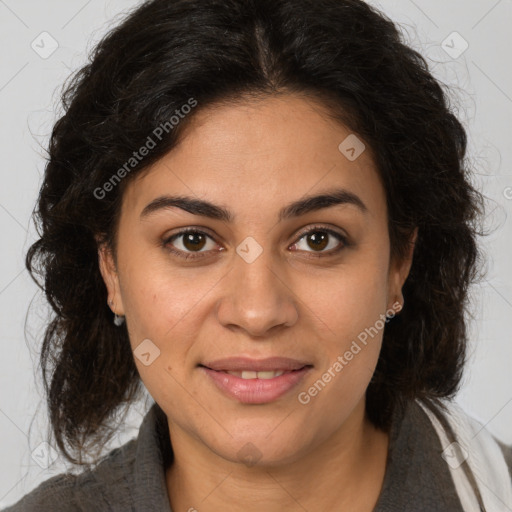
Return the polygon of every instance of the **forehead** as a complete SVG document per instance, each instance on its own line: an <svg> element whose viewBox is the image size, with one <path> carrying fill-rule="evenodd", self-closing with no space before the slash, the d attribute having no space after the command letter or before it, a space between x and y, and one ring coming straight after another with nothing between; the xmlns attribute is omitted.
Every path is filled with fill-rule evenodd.
<svg viewBox="0 0 512 512"><path fill-rule="evenodd" d="M290 95L230 104L222 104L198 110L187 127L179 144L144 173L131 182L125 191L124 206L131 212L140 214L148 202L165 193L182 194L229 205L229 209L249 217L261 216L263 212L277 212L286 203L336 187L346 189L362 198L371 215L381 215L385 210L385 193L369 150L359 138L343 125L329 118L323 105L297 96Z"/></svg>

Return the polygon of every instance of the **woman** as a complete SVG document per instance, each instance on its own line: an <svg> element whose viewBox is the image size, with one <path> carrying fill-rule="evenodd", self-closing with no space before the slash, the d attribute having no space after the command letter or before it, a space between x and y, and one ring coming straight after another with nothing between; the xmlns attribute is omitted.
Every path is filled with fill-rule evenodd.
<svg viewBox="0 0 512 512"><path fill-rule="evenodd" d="M56 313L46 332L41 354L54 444L68 460L87 467L80 475L62 474L48 479L7 511L52 510L273 511L282 510L419 511L506 510L512 503L510 448L503 447L450 403L462 376L467 338L465 314L468 286L479 278L478 222L483 212L483 197L471 186L465 161L466 132L447 106L445 95L420 55L404 44L394 24L361 0L154 0L144 3L98 44L90 63L77 74L64 93L65 114L54 126L36 217L42 234L26 255L29 271L43 274L42 288ZM83 458L115 434L113 415L139 398L145 386L154 400L136 438L97 461Z"/></svg>

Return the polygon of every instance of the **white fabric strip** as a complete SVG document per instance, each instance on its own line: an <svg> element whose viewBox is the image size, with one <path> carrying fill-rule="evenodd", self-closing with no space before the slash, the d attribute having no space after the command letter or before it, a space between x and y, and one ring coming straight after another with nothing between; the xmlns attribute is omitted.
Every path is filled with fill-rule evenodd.
<svg viewBox="0 0 512 512"><path fill-rule="evenodd" d="M446 404L449 412L447 419L455 434L457 443L450 443L444 429L436 417L428 408L418 401L420 405L429 417L437 433L444 451L442 456L448 465L463 508L467 512L481 512L474 492L460 465L462 461L466 460L474 475L482 497L487 512L512 512L512 480L501 449L489 432L478 422L464 413L459 407L452 403Z"/></svg>

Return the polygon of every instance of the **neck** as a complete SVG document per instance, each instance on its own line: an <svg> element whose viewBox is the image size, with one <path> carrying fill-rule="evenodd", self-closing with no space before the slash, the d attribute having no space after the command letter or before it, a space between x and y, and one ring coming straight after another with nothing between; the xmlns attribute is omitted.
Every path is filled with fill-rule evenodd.
<svg viewBox="0 0 512 512"><path fill-rule="evenodd" d="M371 512L378 499L384 478L388 447L388 435L374 427L364 415L364 399L339 430L319 444L312 447L304 456L280 466L260 464L250 467L227 460L207 449L195 438L169 422L169 428L174 454L173 463L166 473L167 487L173 511L198 511L203 512L223 510L227 512L239 511L243 505L244 512L254 512L258 511L275 512L286 510L301 512L305 510L350 510L354 512Z"/></svg>

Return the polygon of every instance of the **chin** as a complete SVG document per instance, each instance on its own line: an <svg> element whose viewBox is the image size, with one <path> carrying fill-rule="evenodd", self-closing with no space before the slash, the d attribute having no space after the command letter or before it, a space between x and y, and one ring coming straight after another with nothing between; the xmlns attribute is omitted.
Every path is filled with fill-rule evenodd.
<svg viewBox="0 0 512 512"><path fill-rule="evenodd" d="M290 436L285 432L281 432L280 435L269 436L269 432L276 428L274 427L260 431L258 434L236 435L232 437L228 436L226 440L219 446L215 446L219 440L213 444L205 443L210 446L210 449L215 452L221 457L231 462L238 463L247 468L260 467L277 467L285 465L292 462L300 457L308 449L304 443L304 439L300 439L299 444L294 444L290 443Z"/></svg>

